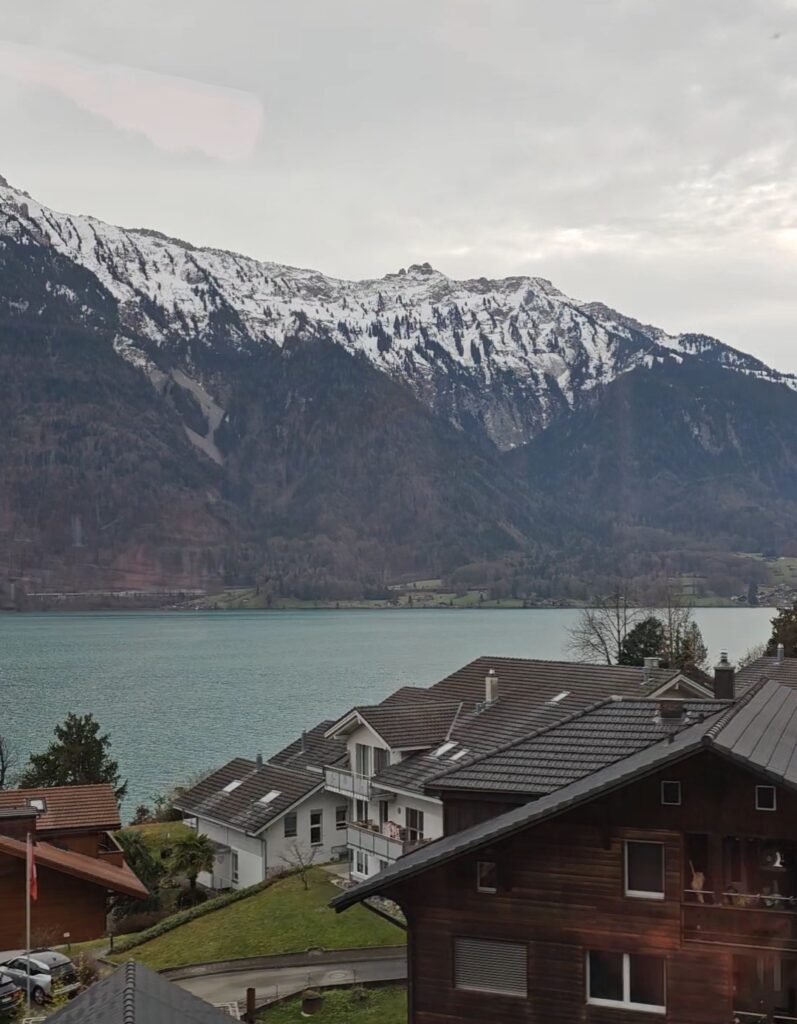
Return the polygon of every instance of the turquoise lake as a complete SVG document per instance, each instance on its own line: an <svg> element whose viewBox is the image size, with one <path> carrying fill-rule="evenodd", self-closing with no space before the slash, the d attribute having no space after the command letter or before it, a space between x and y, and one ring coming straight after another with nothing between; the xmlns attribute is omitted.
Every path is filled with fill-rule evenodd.
<svg viewBox="0 0 797 1024"><path fill-rule="evenodd" d="M23 757L47 747L53 728L70 712L93 712L112 739L113 753L130 785L124 812L171 783L236 756L270 755L316 722L339 715L353 705L376 702L402 684L428 685L481 654L557 659L567 657L567 630L579 616L576 610L393 610L365 611L190 613L51 613L0 616L0 730ZM735 658L768 637L772 609L698 609L695 613L713 662L724 648Z"/></svg>

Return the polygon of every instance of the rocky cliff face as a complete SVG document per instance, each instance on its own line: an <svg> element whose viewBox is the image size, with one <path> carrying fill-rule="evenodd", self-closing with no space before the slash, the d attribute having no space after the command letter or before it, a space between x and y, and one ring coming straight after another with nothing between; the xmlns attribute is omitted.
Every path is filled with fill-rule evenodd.
<svg viewBox="0 0 797 1024"><path fill-rule="evenodd" d="M797 517L791 472L797 404L794 379L703 335L670 336L598 304L574 301L540 278L452 281L425 264L376 280L350 282L166 238L154 231L120 229L93 219L56 213L0 180L0 385L5 435L0 450L0 577L28 577L44 588L195 586L274 579L283 591L328 597L357 595L403 573L434 576L477 564L467 579L497 579L509 564L514 587L533 589L560 574L587 579L640 552L663 551L658 563L635 559L640 571L667 572L669 552L692 545L718 552L787 545Z"/></svg>
<svg viewBox="0 0 797 1024"><path fill-rule="evenodd" d="M453 281L424 263L380 279L352 282L170 239L154 231L120 229L89 217L59 214L9 186L0 186L0 236L49 248L94 275L119 306L116 351L162 389L177 370L196 383L186 388L200 407L211 401L222 407L218 382L214 393L208 365L221 356L249 356L307 331L327 338L410 388L427 406L467 432L485 437L503 451L523 444L580 402L592 390L671 351L769 380L792 380L714 339L697 335L670 336L659 329L641 324L598 303L585 303L570 299L543 278Z"/></svg>

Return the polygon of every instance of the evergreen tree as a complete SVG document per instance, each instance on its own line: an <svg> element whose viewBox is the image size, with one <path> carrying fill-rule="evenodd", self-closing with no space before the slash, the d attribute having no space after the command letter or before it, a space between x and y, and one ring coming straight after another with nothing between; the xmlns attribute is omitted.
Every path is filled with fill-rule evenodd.
<svg viewBox="0 0 797 1024"><path fill-rule="evenodd" d="M670 662L671 667L682 669L693 667L701 667L707 661L708 653L700 630L697 624L693 621L688 623L684 629L676 638L673 647Z"/></svg>
<svg viewBox="0 0 797 1024"><path fill-rule="evenodd" d="M649 616L638 623L630 630L622 642L620 648L618 664L643 666L645 657L661 656L664 645L664 627L662 622L654 616Z"/></svg>
<svg viewBox="0 0 797 1024"><path fill-rule="evenodd" d="M797 657L797 600L790 609L783 609L771 620L772 632L767 648L767 653L771 656L776 654L778 644L783 643L786 657Z"/></svg>
<svg viewBox="0 0 797 1024"><path fill-rule="evenodd" d="M100 726L91 713L80 715L70 713L63 724L54 728L55 739L44 753L32 755L27 766L20 775L19 784L23 787L46 787L108 783L113 785L117 800L121 800L127 791L127 782L120 782L118 763L109 757L110 739L107 734L99 734Z"/></svg>

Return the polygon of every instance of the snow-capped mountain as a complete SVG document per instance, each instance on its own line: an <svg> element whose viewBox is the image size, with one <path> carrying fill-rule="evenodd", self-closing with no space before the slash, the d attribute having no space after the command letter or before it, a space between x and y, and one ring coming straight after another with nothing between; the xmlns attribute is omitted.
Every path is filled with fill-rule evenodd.
<svg viewBox="0 0 797 1024"><path fill-rule="evenodd" d="M56 213L0 179L0 237L49 248L92 274L118 303L117 353L143 371L160 390L169 379L191 393L215 427L204 437L186 425L190 438L217 462L221 459L212 434L224 417L224 387L208 368L209 354L250 358L265 346L281 347L293 339L324 336L411 388L419 399L463 430L488 436L501 450L524 444L596 388L637 367L672 357L697 359L768 380L794 384L794 380L710 337L689 334L673 336L624 316L599 303L572 300L543 278L520 277L455 281L423 263L378 279L352 282L215 249L200 248L149 230L119 228L90 217Z"/></svg>

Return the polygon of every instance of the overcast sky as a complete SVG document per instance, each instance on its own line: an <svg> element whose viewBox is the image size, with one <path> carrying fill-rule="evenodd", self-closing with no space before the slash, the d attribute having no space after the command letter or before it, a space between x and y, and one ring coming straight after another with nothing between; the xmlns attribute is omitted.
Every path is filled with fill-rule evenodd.
<svg viewBox="0 0 797 1024"><path fill-rule="evenodd" d="M529 274L547 277L571 296L598 300L670 330L711 333L784 369L797 370L797 0L364 0L0 0L0 173L51 206L132 226L151 226L180 237L348 277L375 277L425 259L452 277Z"/></svg>

